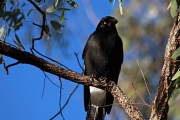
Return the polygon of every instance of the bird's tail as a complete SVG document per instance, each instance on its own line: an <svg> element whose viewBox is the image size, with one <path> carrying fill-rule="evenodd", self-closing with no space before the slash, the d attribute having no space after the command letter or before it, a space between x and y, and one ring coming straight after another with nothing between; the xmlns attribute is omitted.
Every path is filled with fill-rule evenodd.
<svg viewBox="0 0 180 120"><path fill-rule="evenodd" d="M104 107L94 106L96 105L91 105L87 113L86 120L104 120L105 114L105 108Z"/></svg>

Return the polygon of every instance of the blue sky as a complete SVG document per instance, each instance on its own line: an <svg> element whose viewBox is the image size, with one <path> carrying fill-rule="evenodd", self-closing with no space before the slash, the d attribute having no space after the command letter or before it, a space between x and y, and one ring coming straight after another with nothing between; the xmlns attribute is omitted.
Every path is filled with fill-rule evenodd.
<svg viewBox="0 0 180 120"><path fill-rule="evenodd" d="M49 119L58 112L59 108L59 103L60 89L52 84L47 78L45 84L44 95L42 99L41 99L43 88L44 80L45 76L41 70L33 66L24 64L19 64L19 65L9 68L9 74L8 76L4 70L3 65L0 65L0 120L44 120ZM101 1L91 0L91 6L94 12L96 16L93 20L90 20L92 14L88 12L91 8L85 7L85 3L80 0L75 0L80 6L72 12L71 11L64 14L69 19L65 21L69 25L62 29L62 35L63 31L67 27L71 28L71 35L67 36L70 42L68 49L68 53L71 57L65 57L61 54L57 48L51 52L50 57L59 59L61 63L73 70L80 73L82 72L77 62L74 52L78 53L81 65L83 64L81 56L85 43L91 33L95 30L97 22L103 17L108 15L112 15L114 10L116 10L118 5L118 1L116 0L114 6L107 0ZM73 95L71 99L66 107L63 111L63 114L66 120L84 120L86 115L83 104L83 87L81 84ZM76 83L73 83L67 80L62 79L63 83L62 94L62 106L65 103L69 95L72 91L76 85ZM59 85L58 77L47 73L47 74L52 81L58 85ZM44 49L40 43L37 43L36 48L43 53L46 53ZM10 58L4 56L4 61L5 59L7 65L16 61ZM22 31L18 31L18 35L24 34L23 29ZM27 51L29 51L29 45L25 45ZM55 119L62 119L60 115ZM29 10L25 10L26 13ZM32 16L28 19L32 19ZM25 3L29 4L28 2ZM31 5L28 6L32 7Z"/></svg>

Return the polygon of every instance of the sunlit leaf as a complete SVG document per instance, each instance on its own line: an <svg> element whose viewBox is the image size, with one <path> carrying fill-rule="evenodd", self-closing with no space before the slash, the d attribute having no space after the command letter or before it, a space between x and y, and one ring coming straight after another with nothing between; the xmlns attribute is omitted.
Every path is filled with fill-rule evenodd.
<svg viewBox="0 0 180 120"><path fill-rule="evenodd" d="M50 22L53 28L60 33L61 33L60 27L61 28L62 27L60 23L55 20L51 20L51 22Z"/></svg>
<svg viewBox="0 0 180 120"><path fill-rule="evenodd" d="M49 6L47 9L46 7L46 12L50 12L49 13L54 11L56 9L54 5Z"/></svg>
<svg viewBox="0 0 180 120"><path fill-rule="evenodd" d="M15 37L19 45L19 47L23 48L24 51L25 49L20 40L18 36L17 35L16 33L15 36Z"/></svg>
<svg viewBox="0 0 180 120"><path fill-rule="evenodd" d="M167 8L168 9L170 9L171 5L171 2L170 2Z"/></svg>
<svg viewBox="0 0 180 120"><path fill-rule="evenodd" d="M124 14L123 13L122 2L122 1L123 0L119 0L119 5L120 15Z"/></svg>
<svg viewBox="0 0 180 120"><path fill-rule="evenodd" d="M170 8L170 12L173 19L176 15L177 17L177 4L176 0L171 0L171 1L170 5L171 3Z"/></svg>
<svg viewBox="0 0 180 120"><path fill-rule="evenodd" d="M70 9L68 8L57 8L57 10L64 11L70 11Z"/></svg>
<svg viewBox="0 0 180 120"><path fill-rule="evenodd" d="M178 69L176 73L173 77L172 80L174 80L178 78L179 76L180 78L180 69Z"/></svg>
<svg viewBox="0 0 180 120"><path fill-rule="evenodd" d="M32 11L37 9L33 8L29 10L27 14L28 17Z"/></svg>
<svg viewBox="0 0 180 120"><path fill-rule="evenodd" d="M172 56L172 58L178 58L176 57L180 56L180 47L176 50L175 51Z"/></svg>
<svg viewBox="0 0 180 120"><path fill-rule="evenodd" d="M178 97L180 93L180 89L178 88L179 89L175 89L172 94L168 102L169 105L171 105L177 97Z"/></svg>
<svg viewBox="0 0 180 120"><path fill-rule="evenodd" d="M180 86L179 87L180 83L180 77L178 77L175 82L174 85L176 88L179 88Z"/></svg>
<svg viewBox="0 0 180 120"><path fill-rule="evenodd" d="M4 25L0 30L0 39L4 34Z"/></svg>
<svg viewBox="0 0 180 120"><path fill-rule="evenodd" d="M75 2L71 0L69 1L67 1L70 6L74 8L77 8L78 6L79 5Z"/></svg>
<svg viewBox="0 0 180 120"><path fill-rule="evenodd" d="M64 20L64 11L63 11L60 17L60 22L61 24Z"/></svg>
<svg viewBox="0 0 180 120"><path fill-rule="evenodd" d="M59 0L55 0L54 6L57 7L57 6L59 2Z"/></svg>

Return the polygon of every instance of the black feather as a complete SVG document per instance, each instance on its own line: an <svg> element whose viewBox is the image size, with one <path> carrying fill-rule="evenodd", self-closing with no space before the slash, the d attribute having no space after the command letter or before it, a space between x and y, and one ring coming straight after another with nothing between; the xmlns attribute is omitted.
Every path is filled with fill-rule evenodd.
<svg viewBox="0 0 180 120"><path fill-rule="evenodd" d="M98 79L101 77L106 78L113 81L117 84L119 73L120 73L121 65L123 62L123 46L122 41L118 34L117 30L115 26L118 21L114 18L109 16L106 16L100 21L96 29L90 36L85 46L82 56L84 60L85 70L84 74L87 75L93 75ZM91 105L90 98L90 93L89 86L84 86L84 101L85 111L89 111ZM105 105L109 105L113 104L113 97L110 93L106 93L106 101ZM106 106L105 109L105 113L109 114L112 106Z"/></svg>

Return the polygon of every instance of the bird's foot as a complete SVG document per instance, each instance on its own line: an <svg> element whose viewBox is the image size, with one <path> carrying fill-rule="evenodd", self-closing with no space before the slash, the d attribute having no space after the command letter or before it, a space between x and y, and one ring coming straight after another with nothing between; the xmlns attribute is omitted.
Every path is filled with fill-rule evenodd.
<svg viewBox="0 0 180 120"><path fill-rule="evenodd" d="M106 77L101 77L97 80L102 84L106 83L107 79Z"/></svg>
<svg viewBox="0 0 180 120"><path fill-rule="evenodd" d="M96 79L96 75L93 74L89 76L92 78L93 84L94 82L95 77Z"/></svg>

